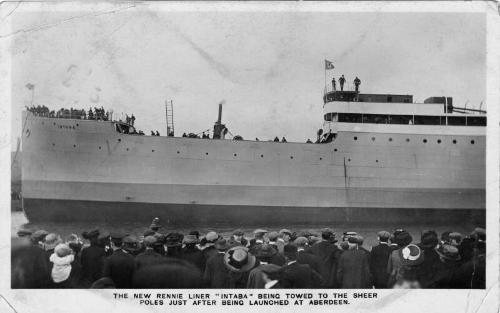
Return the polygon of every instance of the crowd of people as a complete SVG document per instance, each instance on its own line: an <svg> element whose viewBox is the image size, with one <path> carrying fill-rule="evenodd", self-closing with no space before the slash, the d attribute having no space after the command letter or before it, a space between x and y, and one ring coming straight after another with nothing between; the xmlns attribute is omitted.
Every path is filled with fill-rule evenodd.
<svg viewBox="0 0 500 313"><path fill-rule="evenodd" d="M26 107L27 111L28 111L37 116L56 118L77 119L100 120L105 121L112 120L113 111L106 111L103 107L99 108L95 107L93 108L89 108L88 112L84 109L62 108L57 111L51 110L44 105L40 105L34 106ZM127 123L133 125L135 118L133 115L129 118L127 114Z"/></svg>
<svg viewBox="0 0 500 313"><path fill-rule="evenodd" d="M22 230L18 232L18 238L13 238L12 251L12 288L246 288L250 289L293 288L450 288L470 289L485 288L485 266L486 234L484 228L476 228L468 237L453 231L439 235L431 230L423 232L419 243L415 243L410 233L402 229L398 229L392 233L381 231L377 234L379 243L369 250L363 245L364 238L356 232L344 232L339 242L334 231L328 228L322 229L320 235L307 232L298 233L285 229L279 231L255 230L252 239L247 239L243 231L235 230L230 238L225 238L212 230L202 236L197 230L185 235L174 232L166 234L161 233L160 219L156 218L141 237L117 233L102 233L96 229L82 233L83 241L74 233L64 240L57 234L41 230L34 231Z"/></svg>

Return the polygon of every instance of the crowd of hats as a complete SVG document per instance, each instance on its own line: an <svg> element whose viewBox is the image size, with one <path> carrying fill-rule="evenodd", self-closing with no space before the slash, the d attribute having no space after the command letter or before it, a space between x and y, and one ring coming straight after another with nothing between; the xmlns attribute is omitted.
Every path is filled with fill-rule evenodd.
<svg viewBox="0 0 500 313"><path fill-rule="evenodd" d="M108 256L113 253L111 246L118 247L135 256L149 248L159 251L162 255L171 256L166 252L175 251L180 251L186 247L194 247L201 252L210 247L223 254L223 263L228 270L235 273L245 273L256 267L261 262L267 262L279 254L285 260L294 260L299 250L309 251L320 242L326 241L335 246L340 252L355 249L363 249L364 238L356 232L350 231L344 232L338 240L335 231L330 228L324 228L315 233L307 231L295 232L288 229L275 230L257 229L253 232L253 240L245 239L245 232L240 229L235 230L229 238L225 238L220 234L214 231L210 231L203 235L196 231L192 231L185 235L177 232L163 233L159 232L162 227L159 218L154 218L148 229L143 232L142 237L124 233L104 233L94 229L81 233L82 238L105 248ZM476 228L473 232L466 236L456 232L443 232L440 237L436 232L431 230L422 232L419 243L414 245L412 235L404 229L397 229L392 232L383 230L377 233L378 242L394 246L393 250L398 256L403 267L417 267L425 261L425 251L430 250L435 251L442 261L465 261L474 256L472 250L478 248L485 249L486 239L486 231L482 228ZM24 229L17 233L19 237L29 238L32 243L41 247L45 250L53 250L60 258L72 253L77 254L87 245L74 233L63 240L59 235L42 230L32 231ZM279 250L275 243L281 240L283 244Z"/></svg>

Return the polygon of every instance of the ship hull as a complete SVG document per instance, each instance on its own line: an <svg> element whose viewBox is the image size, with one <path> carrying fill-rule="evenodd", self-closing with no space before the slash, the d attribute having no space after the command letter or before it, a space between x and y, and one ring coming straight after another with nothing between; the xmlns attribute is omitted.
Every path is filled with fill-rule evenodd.
<svg viewBox="0 0 500 313"><path fill-rule="evenodd" d="M442 130L413 126L394 126L391 134L384 125L375 125L370 129L355 128L340 131L334 142L326 144L284 143L248 141L212 140L119 134L111 122L41 118L28 114L22 139L22 182L23 206L29 220L61 221L150 219L156 215L175 224L231 222L235 224L292 223L403 221L413 218L435 220L455 218L464 221L479 218L484 225L485 207L485 136L479 128L447 128Z"/></svg>
<svg viewBox="0 0 500 313"><path fill-rule="evenodd" d="M24 199L25 212L33 223L45 221L68 223L93 221L112 223L116 222L137 221L149 222L152 216L161 218L165 225L176 226L204 226L231 225L235 227L254 225L280 225L351 224L382 224L395 223L395 225L410 225L414 220L431 225L441 224L445 221L452 224L483 225L485 221L485 211L474 209L464 209L451 211L447 209L370 208L347 207L343 208L335 207L260 206L244 205L217 205L117 202L47 199Z"/></svg>

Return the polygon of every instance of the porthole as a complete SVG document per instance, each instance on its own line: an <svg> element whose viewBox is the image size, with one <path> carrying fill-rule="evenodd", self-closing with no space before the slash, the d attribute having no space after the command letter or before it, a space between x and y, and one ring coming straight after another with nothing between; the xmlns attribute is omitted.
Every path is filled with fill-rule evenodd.
<svg viewBox="0 0 500 313"><path fill-rule="evenodd" d="M408 138L406 138L406 142L410 142L410 139Z"/></svg>
<svg viewBox="0 0 500 313"><path fill-rule="evenodd" d="M335 152L339 151L335 148L334 151Z"/></svg>
<svg viewBox="0 0 500 313"><path fill-rule="evenodd" d="M293 156L290 156L290 159L293 159Z"/></svg>
<svg viewBox="0 0 500 313"><path fill-rule="evenodd" d="M77 124L76 122L76 126L79 126L78 122Z"/></svg>
<svg viewBox="0 0 500 313"><path fill-rule="evenodd" d="M319 160L322 160L322 157L320 157Z"/></svg>
<svg viewBox="0 0 500 313"><path fill-rule="evenodd" d="M208 155L208 152L207 152L204 154Z"/></svg>
<svg viewBox="0 0 500 313"><path fill-rule="evenodd" d="M375 137L372 137L371 140L374 141L375 141Z"/></svg>
<svg viewBox="0 0 500 313"><path fill-rule="evenodd" d="M153 149L150 151L155 152L155 150Z"/></svg>
<svg viewBox="0 0 500 313"><path fill-rule="evenodd" d="M348 161L349 162L352 160L349 158Z"/></svg>
<svg viewBox="0 0 500 313"><path fill-rule="evenodd" d="M121 139L119 137L118 142L121 142Z"/></svg>
<svg viewBox="0 0 500 313"><path fill-rule="evenodd" d="M76 148L76 145L74 143L73 147Z"/></svg>
<svg viewBox="0 0 500 313"><path fill-rule="evenodd" d="M262 158L265 156L262 154L259 156Z"/></svg>
<svg viewBox="0 0 500 313"><path fill-rule="evenodd" d="M355 140L357 140L359 138L355 136L354 139Z"/></svg>
<svg viewBox="0 0 500 313"><path fill-rule="evenodd" d="M55 146L55 143L53 143L52 146Z"/></svg>
<svg viewBox="0 0 500 313"><path fill-rule="evenodd" d="M129 151L129 148L126 148L126 151Z"/></svg>
<svg viewBox="0 0 500 313"><path fill-rule="evenodd" d="M476 142L473 140L472 139L470 143L473 144Z"/></svg>
<svg viewBox="0 0 500 313"><path fill-rule="evenodd" d="M423 142L426 143L427 143L427 139L423 139Z"/></svg>
<svg viewBox="0 0 500 313"><path fill-rule="evenodd" d="M391 138L389 138L389 140L391 143L393 139Z"/></svg>
<svg viewBox="0 0 500 313"><path fill-rule="evenodd" d="M455 143L456 145L457 141L455 139L452 141L454 145Z"/></svg>
<svg viewBox="0 0 500 313"><path fill-rule="evenodd" d="M180 154L180 151L177 151L177 154Z"/></svg>
<svg viewBox="0 0 500 313"><path fill-rule="evenodd" d="M376 164L377 163L380 161L376 160Z"/></svg>
<svg viewBox="0 0 500 313"><path fill-rule="evenodd" d="M235 157L238 155L235 153L232 155Z"/></svg>
<svg viewBox="0 0 500 313"><path fill-rule="evenodd" d="M437 142L439 145L441 143L441 139L438 139Z"/></svg>
<svg viewBox="0 0 500 313"><path fill-rule="evenodd" d="M101 146L100 146L97 148L101 149Z"/></svg>
<svg viewBox="0 0 500 313"><path fill-rule="evenodd" d="M55 126L56 124L54 121L53 125Z"/></svg>

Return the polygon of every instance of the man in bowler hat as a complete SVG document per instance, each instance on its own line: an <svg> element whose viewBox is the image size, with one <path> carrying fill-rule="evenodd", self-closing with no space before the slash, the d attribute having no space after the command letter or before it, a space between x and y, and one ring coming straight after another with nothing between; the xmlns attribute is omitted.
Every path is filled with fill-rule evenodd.
<svg viewBox="0 0 500 313"><path fill-rule="evenodd" d="M225 265L224 260L225 251L229 248L229 245L225 239L218 239L215 243L214 247L218 252L207 260L203 278L206 284L211 288L230 288L230 283L229 272Z"/></svg>

